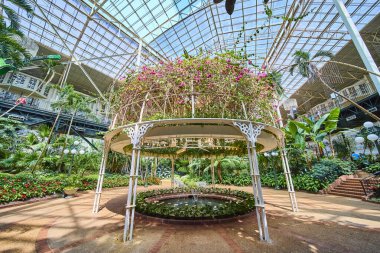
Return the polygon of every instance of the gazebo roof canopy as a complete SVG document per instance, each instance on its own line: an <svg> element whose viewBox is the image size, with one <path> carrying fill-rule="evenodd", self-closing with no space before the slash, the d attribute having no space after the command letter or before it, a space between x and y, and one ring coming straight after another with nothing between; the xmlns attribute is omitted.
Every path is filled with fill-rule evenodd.
<svg viewBox="0 0 380 253"><path fill-rule="evenodd" d="M116 152L129 154L132 150L132 139L129 131L133 131L136 124L141 125L149 125L150 127L144 135L141 144L141 150L144 155L149 156L172 157L186 156L197 157L209 157L225 155L242 155L247 153L246 146L246 137L233 122L251 123L245 120L240 120L213 118L180 118L178 119L156 120L121 126L109 132L105 136L105 140L111 140L111 150ZM257 138L256 147L258 151L263 152L277 148L278 140L282 140L283 136L283 132L272 126L256 123L252 123L254 125L263 125L263 129Z"/></svg>

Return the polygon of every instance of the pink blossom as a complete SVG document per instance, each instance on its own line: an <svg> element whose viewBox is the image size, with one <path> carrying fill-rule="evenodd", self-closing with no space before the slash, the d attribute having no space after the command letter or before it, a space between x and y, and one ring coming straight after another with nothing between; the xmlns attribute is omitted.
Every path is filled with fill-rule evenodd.
<svg viewBox="0 0 380 253"><path fill-rule="evenodd" d="M15 103L17 105L22 104L26 104L27 100L26 102L26 98L22 97L21 97L17 99Z"/></svg>
<svg viewBox="0 0 380 253"><path fill-rule="evenodd" d="M208 75L207 73L207 78L211 78L212 76L213 75L209 73Z"/></svg>
<svg viewBox="0 0 380 253"><path fill-rule="evenodd" d="M183 62L183 60L182 59L178 59L177 62L178 64L182 64Z"/></svg>
<svg viewBox="0 0 380 253"><path fill-rule="evenodd" d="M260 72L258 75L258 77L259 79L267 77L267 73L265 72Z"/></svg>
<svg viewBox="0 0 380 253"><path fill-rule="evenodd" d="M179 87L184 87L185 85L184 81L183 83L182 81L179 85Z"/></svg>

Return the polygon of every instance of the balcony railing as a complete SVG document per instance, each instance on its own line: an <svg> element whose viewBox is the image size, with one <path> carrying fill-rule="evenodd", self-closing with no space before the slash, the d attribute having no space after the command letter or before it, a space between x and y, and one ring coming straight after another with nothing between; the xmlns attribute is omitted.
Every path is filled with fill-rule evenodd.
<svg viewBox="0 0 380 253"><path fill-rule="evenodd" d="M54 101L56 96L56 92L45 84L41 85L42 80L22 73L9 73L0 77L0 100L4 101L8 101L12 104L16 103L17 99L23 96L27 96L34 91L33 95L28 98L25 105L29 107L47 111L55 111L51 106ZM81 112L77 112L77 117L82 117L87 120L108 124L110 120L105 117L100 103L95 102L89 105L92 111L90 117Z"/></svg>
<svg viewBox="0 0 380 253"><path fill-rule="evenodd" d="M376 90L369 84L367 80L356 83L356 84L352 85L338 92L351 99L356 102L357 102L376 93ZM328 99L324 102L312 108L306 116L313 116L316 120L322 115L332 110L333 108L338 107L343 108L347 107L351 105L348 101L337 95L336 94L334 99Z"/></svg>

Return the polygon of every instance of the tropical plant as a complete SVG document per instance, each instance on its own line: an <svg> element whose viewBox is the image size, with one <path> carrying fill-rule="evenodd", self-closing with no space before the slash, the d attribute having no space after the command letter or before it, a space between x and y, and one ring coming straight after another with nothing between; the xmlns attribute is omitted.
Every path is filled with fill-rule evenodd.
<svg viewBox="0 0 380 253"><path fill-rule="evenodd" d="M16 149L18 133L19 130L25 129L24 125L18 121L0 117L0 159L8 157L9 154Z"/></svg>
<svg viewBox="0 0 380 253"><path fill-rule="evenodd" d="M72 125L74 118L79 111L88 114L91 112L89 105L93 100L85 96L74 90L74 87L71 85L66 85L62 87L55 85L53 87L58 90L58 96L57 101L52 103L52 108L59 110L48 137L45 145L40 155L37 160L36 166L34 167L33 171L37 168L40 162L45 155L52 138L54 130L60 116L63 111L71 114L70 122L68 128L66 136L64 140L63 147L61 150L60 159L58 163L60 168L62 165L63 155L63 151L66 147L69 134L70 134Z"/></svg>
<svg viewBox="0 0 380 253"><path fill-rule="evenodd" d="M32 6L27 1L23 0L2 0L0 3L0 58L4 58L9 59L12 65L17 68L23 65L23 61L29 59L30 55L25 48L24 49L15 37L23 37L22 33L19 29L20 25L18 16L13 7L9 6L11 5L16 6L24 10L30 14L33 12ZM7 18L9 21L9 25L7 25L6 20Z"/></svg>
<svg viewBox="0 0 380 253"><path fill-rule="evenodd" d="M33 8L29 3L29 1L25 0L2 0L0 3L0 15L4 20L4 13L8 20L9 19L10 23L9 27L10 27L16 30L19 30L20 26L19 19L18 15L13 7L14 6L15 6L26 11L29 15L33 13Z"/></svg>
<svg viewBox="0 0 380 253"><path fill-rule="evenodd" d="M306 117L303 117L304 122L294 121L290 121L292 126L287 128L289 132L292 136L296 136L295 140L300 143L299 145L304 148L306 139L308 138L316 144L318 157L321 157L323 154L322 148L326 145L323 142L324 138L337 128L337 123L339 118L340 110L339 108L335 108L329 112L325 114L318 120L314 121ZM304 138L300 138L301 135ZM296 128L293 127L296 126Z"/></svg>
<svg viewBox="0 0 380 253"><path fill-rule="evenodd" d="M369 111L352 100L348 97L338 92L332 88L323 80L321 72L313 61L318 58L322 57L326 57L330 59L334 56L330 51L318 51L315 55L311 56L312 55L308 52L298 50L294 54L294 64L291 65L290 70L291 75L295 74L294 73L295 69L298 69L298 72L301 76L309 78L318 78L323 85L331 92L341 97L349 102L362 111L366 114L373 118L377 121L380 121L380 118Z"/></svg>
<svg viewBox="0 0 380 253"><path fill-rule="evenodd" d="M70 134L74 118L79 111L88 115L91 111L89 105L93 100L93 99L83 95L76 91L72 85L67 85L62 88L57 86L55 86L59 93L59 99L55 102L52 103L52 109L59 109L71 114L70 122L68 128L66 135L65 141L62 148L60 160L62 160L64 155L63 151L66 147L67 143L67 139Z"/></svg>

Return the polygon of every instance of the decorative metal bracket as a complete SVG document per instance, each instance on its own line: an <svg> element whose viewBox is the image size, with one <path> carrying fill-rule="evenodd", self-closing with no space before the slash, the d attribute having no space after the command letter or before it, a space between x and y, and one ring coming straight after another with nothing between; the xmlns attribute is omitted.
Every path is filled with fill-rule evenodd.
<svg viewBox="0 0 380 253"><path fill-rule="evenodd" d="M250 121L249 123L245 122L240 122L234 121L233 124L238 127L243 134L247 137L248 140L248 142L249 140L254 147L257 140L257 137L261 134L261 130L266 127L265 126L260 124L257 124L253 125Z"/></svg>
<svg viewBox="0 0 380 253"><path fill-rule="evenodd" d="M131 139L131 143L133 144L133 147L138 147L140 143L141 139L146 133L149 128L153 127L153 124L151 123L148 123L144 124L136 124L133 128L132 126L127 128L124 130L127 134L130 139Z"/></svg>

